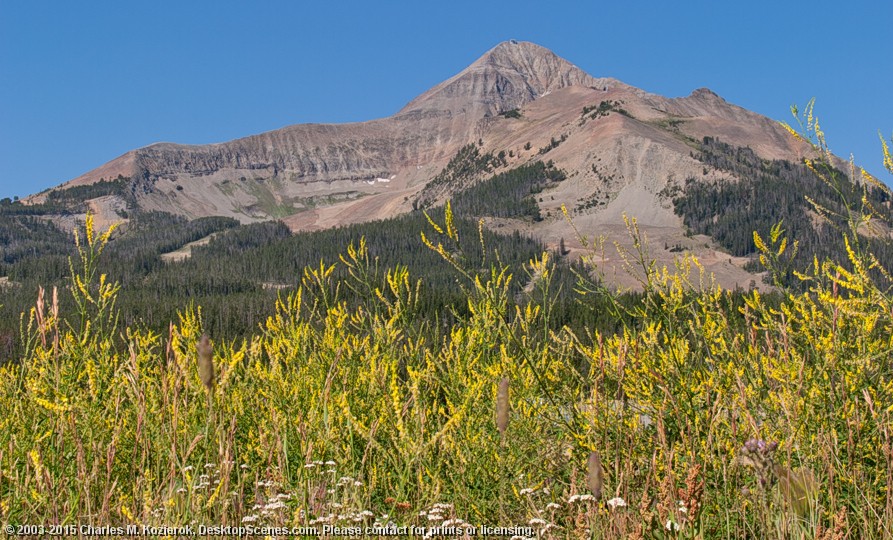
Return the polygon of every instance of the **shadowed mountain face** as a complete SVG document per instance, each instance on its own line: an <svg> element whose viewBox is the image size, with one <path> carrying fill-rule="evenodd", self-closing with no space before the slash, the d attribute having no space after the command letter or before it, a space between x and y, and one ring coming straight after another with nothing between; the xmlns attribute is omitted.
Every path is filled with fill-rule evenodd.
<svg viewBox="0 0 893 540"><path fill-rule="evenodd" d="M510 41L497 45L464 70L416 98L392 117L359 123L296 125L224 143L198 146L161 143L134 150L55 189L62 190L120 176L129 179L123 194L90 203L101 220L113 220L124 203L143 209L169 211L190 218L225 215L246 222L281 218L293 230L313 230L395 216L418 206L437 204L488 176L538 162L550 162L567 175L563 182L545 184L535 202L542 218L535 221L493 219L486 223L494 229L510 227L538 237L553 246L564 238L573 253L573 231L562 215L562 204L569 210L578 229L595 230L613 240L626 237L623 216L637 217L660 244L691 243L668 195L684 188L688 177L713 182L739 181L733 173L706 165L697 159L699 141L708 136L737 147L750 147L759 158L797 161L808 148L788 136L774 121L729 103L705 88L681 98L663 98L609 78L595 78L545 48L531 43ZM703 257L727 261L727 283L748 283L751 277L735 261L707 246ZM468 155L471 144L481 159L464 165L453 158L463 150ZM30 197L31 203L46 199L46 193Z"/></svg>

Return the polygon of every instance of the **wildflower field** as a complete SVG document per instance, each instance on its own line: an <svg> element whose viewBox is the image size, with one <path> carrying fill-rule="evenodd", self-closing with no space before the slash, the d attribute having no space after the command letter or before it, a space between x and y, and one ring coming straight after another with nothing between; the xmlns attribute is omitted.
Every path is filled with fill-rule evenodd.
<svg viewBox="0 0 893 540"><path fill-rule="evenodd" d="M501 532L507 537L578 538L893 538L893 365L893 304L888 275L859 240L870 213L863 208L842 232L849 248L842 261L820 261L798 272L805 290L784 292L780 302L768 302L757 292L744 293L742 303L699 273L697 260L686 259L676 269L654 268L645 247L629 256L645 294L637 307L613 306L632 322L612 334L554 329L550 322L554 262L548 252L529 263L529 276L511 276L495 259L485 270L464 268L449 249L457 234L449 207L422 238L460 277L471 314L432 337L431 323L411 316L421 286L404 267L376 269L361 241L346 247L341 262L351 277L335 281L332 266L306 268L298 291L281 297L276 312L251 339L228 343L204 337L201 308L186 309L166 335L119 324L115 316L116 285L97 273L96 264L111 232L94 233L90 218L71 269L76 313L60 313L58 296L70 291L44 290L22 320L23 357L0 368L0 520L5 527L35 524L79 527L148 527L162 537L169 527L268 527L269 537L289 536L284 526L304 534L379 530L385 526L406 534L438 527L450 536ZM769 237L755 239L770 272L781 268L796 243L777 226ZM510 281L525 280L528 302L511 302ZM353 307L338 296L349 287L367 300ZM612 294L590 286L580 294Z"/></svg>

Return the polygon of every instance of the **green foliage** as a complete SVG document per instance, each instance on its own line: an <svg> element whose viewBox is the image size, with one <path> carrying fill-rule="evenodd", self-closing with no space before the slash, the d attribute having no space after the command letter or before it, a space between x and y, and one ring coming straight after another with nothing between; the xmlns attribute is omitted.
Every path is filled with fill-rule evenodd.
<svg viewBox="0 0 893 540"><path fill-rule="evenodd" d="M773 224L783 221L788 236L798 239L800 249L791 260L791 268L804 268L812 264L815 257L821 260L837 257L846 251L840 232L846 221L848 213L847 201L859 201L866 211L870 208L879 220L889 222L893 216L889 207L890 193L882 187L868 183L856 184L837 168L827 166L828 182L816 173L816 165L810 166L778 160L761 160L750 148L736 148L709 137L705 137L697 158L705 164L738 176L740 181L688 179L681 195L673 199L676 213L682 216L685 226L696 233L709 235L736 256L756 255L758 251L752 232L766 236ZM876 235L862 239L888 268L893 262L893 248ZM781 279L787 286L799 282L789 270Z"/></svg>
<svg viewBox="0 0 893 540"><path fill-rule="evenodd" d="M18 216L32 216L68 215L82 213L87 210L85 202L91 199L111 195L116 195L122 198L127 204L133 204L132 196L129 190L130 179L120 176L114 180L101 180L93 184L76 186L51 191L47 193L43 203L25 204L20 201L7 198L0 200L0 220L7 217Z"/></svg>
<svg viewBox="0 0 893 540"><path fill-rule="evenodd" d="M605 100L596 105L585 106L582 110L580 123L581 127L588 120L595 120L599 118L606 117L612 112L616 112L628 117L632 118L632 115L622 107L623 102L616 100Z"/></svg>
<svg viewBox="0 0 893 540"><path fill-rule="evenodd" d="M540 161L532 164L522 166L496 175L454 195L452 202L454 207L459 215L479 217L484 216L508 218L524 218L538 221L542 219L535 195L565 179L567 175L553 166L548 167Z"/></svg>
<svg viewBox="0 0 893 540"><path fill-rule="evenodd" d="M556 148L563 142L567 139L567 134L562 134L560 138L556 140L553 136L550 140L550 143L544 147L540 148L538 152L539 156L544 154L547 153L553 149Z"/></svg>
<svg viewBox="0 0 893 540"><path fill-rule="evenodd" d="M463 187L470 182L484 174L490 173L495 168L506 164L503 156L501 160L491 153L481 153L478 145L470 144L461 148L453 158L449 161L445 168L428 183L414 203L415 208L425 208L430 206L436 201L437 197L448 191L454 191Z"/></svg>
<svg viewBox="0 0 893 540"><path fill-rule="evenodd" d="M125 196L129 185L129 179L119 175L115 180L101 180L92 184L74 186L63 189L51 191L47 196L47 203L61 204L70 207L75 203L81 202L100 197L112 195Z"/></svg>
<svg viewBox="0 0 893 540"><path fill-rule="evenodd" d="M74 212L67 206L53 203L25 204L20 201L13 201L7 198L0 201L0 217L23 216L39 216L52 214L67 215Z"/></svg>
<svg viewBox="0 0 893 540"><path fill-rule="evenodd" d="M337 263L343 247L365 236L368 251L381 268L405 265L426 284L420 292L415 319L428 325L433 335L442 321L449 321L467 309L461 290L456 289L456 275L442 270L437 256L425 250L416 233L428 224L421 214L329 230L293 235L282 223L270 222L235 227L235 221L225 218L206 218L189 222L167 213L133 213L132 219L117 229L110 239L98 270L123 286L116 298L122 324L165 332L169 323L178 321L178 312L190 305L201 305L208 321L207 329L217 337L231 339L249 336L274 312L277 296L296 288L304 267ZM0 252L9 256L11 262L0 267L15 285L4 286L0 326L0 361L20 355L19 314L32 304L37 287L65 287L69 256L76 255L70 236L45 222L28 219L38 228L27 243L0 246ZM571 294L575 277L569 266L562 263L556 273L563 286L554 320L556 325L593 325L606 329L614 328L617 322L575 301ZM516 273L523 273L523 265L543 249L542 245L517 233L503 235L482 231L488 247ZM476 246L477 222L457 217L466 263L485 270L485 257ZM208 244L192 247L192 256L178 263L164 262L159 255L213 234ZM63 314L74 310L70 295L62 294L59 301ZM555 169L545 169L541 178L528 178L532 183L560 177ZM353 305L368 300L349 289L343 295ZM512 284L512 301L526 302L520 293L521 283ZM335 271L336 277L344 277L346 271L339 265ZM0 220L0 232L4 224L12 226L8 220Z"/></svg>
<svg viewBox="0 0 893 540"><path fill-rule="evenodd" d="M111 255L105 268L126 286L144 278L147 274L166 266L159 255L169 252L214 233L223 231L240 225L235 219L223 217L207 217L190 220L162 212L144 212L137 214L123 227L123 233L110 244Z"/></svg>
<svg viewBox="0 0 893 540"><path fill-rule="evenodd" d="M10 266L27 259L41 259L54 255L59 255L65 258L66 254L73 250L70 236L63 233L56 227L49 222L34 216L0 216L0 272L5 275L9 275ZM33 268L28 270L37 270Z"/></svg>

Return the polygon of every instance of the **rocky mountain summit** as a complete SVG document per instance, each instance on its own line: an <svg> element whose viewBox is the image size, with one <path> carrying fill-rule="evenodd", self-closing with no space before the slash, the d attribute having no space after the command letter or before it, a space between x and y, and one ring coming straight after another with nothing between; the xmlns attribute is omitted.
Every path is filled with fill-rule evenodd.
<svg viewBox="0 0 893 540"><path fill-rule="evenodd" d="M682 98L664 98L609 78L595 78L540 45L512 40L497 45L461 72L420 95L391 117L361 123L296 125L219 144L191 145L161 143L134 150L58 187L56 191L118 178L127 183L123 195L113 195L142 210L161 210L189 217L226 216L247 222L281 218L293 230L313 230L395 216L421 206L436 204L488 176L534 162L547 162L565 172L567 180L547 187L536 200L543 218L535 221L487 219L488 227L515 229L539 237L551 245L574 234L560 207L566 206L579 230L597 230L611 240L626 237L623 215L634 217L663 245L698 245L704 261L715 260L727 282L746 283L753 277L740 268L742 263L712 248L708 239L687 236L669 195L683 189L688 177L717 182L736 182L735 173L698 161L699 144L707 136L737 147L748 147L761 159L799 160L808 149L769 119L729 103L708 89L699 89ZM495 156L479 168L445 180L449 166L462 149L473 147L482 156ZM105 201L93 210L113 212L123 204ZM37 203L49 196L46 192L29 199Z"/></svg>
<svg viewBox="0 0 893 540"><path fill-rule="evenodd" d="M518 108L540 97L569 86L593 87L618 82L610 79L596 79L548 50L533 43L509 41L499 44L460 73L429 90L412 101L397 114L396 118L418 115L456 116L465 115L471 118L484 118Z"/></svg>
<svg viewBox="0 0 893 540"><path fill-rule="evenodd" d="M132 190L140 207L147 209L167 209L191 217L225 214L246 221L286 216L304 210L384 192L403 191L426 180L461 146L484 135L488 125L484 120L505 111L515 109L553 91L576 85L592 86L608 80L594 79L545 48L529 43L505 42L491 50L462 72L413 100L393 117L361 123L334 125L308 124L289 127L220 144L201 145L155 144L130 152L60 187L88 184L121 176L132 179Z"/></svg>

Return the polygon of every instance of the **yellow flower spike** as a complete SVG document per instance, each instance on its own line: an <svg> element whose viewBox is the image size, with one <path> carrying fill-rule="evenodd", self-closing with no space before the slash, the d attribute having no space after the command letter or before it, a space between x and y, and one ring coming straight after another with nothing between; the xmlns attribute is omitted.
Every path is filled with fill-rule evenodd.
<svg viewBox="0 0 893 540"><path fill-rule="evenodd" d="M206 507L210 509L216 501L219 495L224 484L223 482L219 482L215 490L210 497L207 502Z"/></svg>
<svg viewBox="0 0 893 540"><path fill-rule="evenodd" d="M787 244L787 237L783 238L777 251L776 256L782 256L785 251Z"/></svg>
<svg viewBox="0 0 893 540"><path fill-rule="evenodd" d="M754 243L758 250L764 253L768 252L768 248L759 234L754 230L753 235ZM761 258L762 261L762 255Z"/></svg>
<svg viewBox="0 0 893 540"><path fill-rule="evenodd" d="M109 241L110 237L120 224L121 223L115 223L111 224L109 228L101 235L100 240L101 245L105 245Z"/></svg>
<svg viewBox="0 0 893 540"><path fill-rule="evenodd" d="M443 230L433 219L425 210L424 214L429 223L439 234L443 234ZM423 237L424 239L424 233L422 233Z"/></svg>
<svg viewBox="0 0 893 540"><path fill-rule="evenodd" d="M85 284L81 278L78 274L75 278L75 282L77 287L80 292L88 301L91 300L90 296Z"/></svg>
<svg viewBox="0 0 893 540"><path fill-rule="evenodd" d="M88 246L92 248L94 241L94 216L92 212L87 212L85 228Z"/></svg>
<svg viewBox="0 0 893 540"><path fill-rule="evenodd" d="M875 177L869 173L863 168L859 168L860 175L864 181L865 181L880 189L890 189L885 186Z"/></svg>
<svg viewBox="0 0 893 540"><path fill-rule="evenodd" d="M881 140L882 146L883 156L883 166L893 175L893 157L885 139L883 137L879 131L879 136Z"/></svg>
<svg viewBox="0 0 893 540"><path fill-rule="evenodd" d="M451 208L451 204L448 200L445 206L445 225L447 236L454 241L458 241L458 232L454 225L453 214Z"/></svg>
<svg viewBox="0 0 893 540"><path fill-rule="evenodd" d="M795 130L788 124L785 122L780 122L780 125L790 134L796 139L799 140L803 140L800 134Z"/></svg>
<svg viewBox="0 0 893 540"><path fill-rule="evenodd" d="M39 453L36 449L32 449L29 453L29 456L32 462L35 472L36 477L39 479L43 477L43 466L41 458Z"/></svg>

